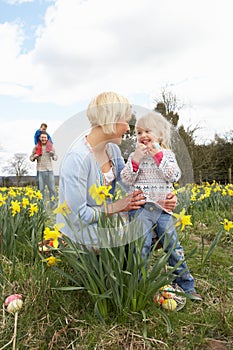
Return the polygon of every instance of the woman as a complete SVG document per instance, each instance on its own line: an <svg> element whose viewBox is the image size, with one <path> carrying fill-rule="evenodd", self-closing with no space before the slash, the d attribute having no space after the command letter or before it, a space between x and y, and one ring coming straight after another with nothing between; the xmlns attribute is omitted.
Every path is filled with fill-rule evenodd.
<svg viewBox="0 0 233 350"><path fill-rule="evenodd" d="M89 191L93 184L112 186L111 192L113 195L117 181L123 189L127 190L127 188L121 181L120 174L125 165L119 146L123 136L129 129L129 122L131 118L131 107L128 100L124 97L114 92L104 92L95 97L90 103L87 110L87 116L91 125L91 129L88 135L79 138L72 148L68 151L63 160L60 171L59 194L59 199L60 203L66 202L71 212L66 219L60 214L57 215L57 223L64 223L65 225L61 230L62 233L69 236L72 240L76 240L81 243L98 247L102 247L106 246L106 230L101 230L97 224L104 206L98 205L97 205ZM144 195L139 189L121 199L114 201L105 205L104 208L108 215L127 212L131 210L136 210L146 203ZM172 211L176 205L176 197L172 192L161 205L168 211ZM143 234L143 223L138 217L140 225L133 225L134 235L130 239L135 239ZM115 244L122 244L122 240L119 239ZM123 242L127 243L127 239Z"/></svg>

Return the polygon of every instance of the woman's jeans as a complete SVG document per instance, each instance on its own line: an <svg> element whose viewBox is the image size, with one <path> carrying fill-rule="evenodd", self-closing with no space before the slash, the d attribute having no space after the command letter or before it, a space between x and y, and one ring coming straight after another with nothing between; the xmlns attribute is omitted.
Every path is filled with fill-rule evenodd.
<svg viewBox="0 0 233 350"><path fill-rule="evenodd" d="M44 199L44 194L45 186L47 185L49 191L50 203L50 208L52 208L54 207L56 203L55 202L56 195L55 186L55 181L53 171L38 171L38 175L39 189L43 196Z"/></svg>
<svg viewBox="0 0 233 350"><path fill-rule="evenodd" d="M163 247L165 241L167 240L169 243L166 247L165 251L168 252L171 247L176 243L172 252L169 258L169 265L173 267L181 260L183 261L179 266L177 270L174 273L178 276L173 282L178 284L185 292L190 293L195 292L194 284L194 280L188 269L185 261L184 252L183 248L180 243L178 239L174 224L172 215L165 212L161 210L152 203L146 203L144 207L138 210L133 210L129 212L129 217L131 221L135 216L137 217L136 221L138 220L143 223L144 230L146 239L142 251L142 256L144 259L148 259L150 253L152 242L152 238L156 236L160 241Z"/></svg>

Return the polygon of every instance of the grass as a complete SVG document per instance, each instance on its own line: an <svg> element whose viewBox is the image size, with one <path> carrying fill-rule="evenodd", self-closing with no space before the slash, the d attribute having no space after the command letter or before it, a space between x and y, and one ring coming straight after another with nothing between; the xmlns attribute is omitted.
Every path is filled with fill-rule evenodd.
<svg viewBox="0 0 233 350"><path fill-rule="evenodd" d="M178 312L168 312L172 327L172 332L168 334L164 320L155 311L156 306L152 300L145 319L141 313L126 314L122 319L118 320L110 313L105 325L99 323L95 316L88 297L84 291L75 291L63 292L55 289L63 285L67 285L67 281L53 270L40 262L33 266L26 266L18 261L14 280L11 280L11 263L3 258L4 275L8 276L2 291L2 301L6 295L15 292L21 292L25 298L23 307L19 314L18 333L18 349L112 349L206 349L210 340L225 345L225 349L232 349L233 343L233 318L232 251L229 247L218 247L204 267L201 262L201 242L196 241L191 233L188 240L182 241L186 252L198 244L198 251L189 261L189 266L195 278L198 291L206 298L202 304L188 300L184 309ZM4 323L0 320L0 349L8 342L12 335L14 320L13 315L6 315Z"/></svg>
<svg viewBox="0 0 233 350"><path fill-rule="evenodd" d="M172 330L168 331L167 325L163 317L157 311L158 306L151 300L144 313L140 312L126 312L118 316L114 313L109 312L104 324L95 316L90 296L83 290L58 290L59 287L72 286L72 282L67 279L65 275L58 274L55 269L49 267L39 259L35 259L32 264L31 259L16 259L14 269L12 269L12 261L3 256L0 257L0 284L2 306L7 295L15 293L22 293L24 297L24 304L18 315L17 342L17 349L44 350L74 349L83 350L121 350L164 349L195 350L203 349L228 350L233 349L233 249L232 233L226 237L226 232L222 236L214 250L204 264L203 261L217 234L219 223L222 219L220 213L208 211L208 221L197 212L193 226L186 228L180 237L187 257L191 249L197 248L195 254L188 258L188 265L195 279L197 291L206 299L201 303L188 300L184 308L177 312L165 311L170 320ZM5 312L3 305L0 319L0 349L12 349L12 344L4 348L12 337L14 326L14 316ZM72 275L73 271L69 265L64 263L63 270ZM49 217L47 224L54 225L54 215L48 211Z"/></svg>

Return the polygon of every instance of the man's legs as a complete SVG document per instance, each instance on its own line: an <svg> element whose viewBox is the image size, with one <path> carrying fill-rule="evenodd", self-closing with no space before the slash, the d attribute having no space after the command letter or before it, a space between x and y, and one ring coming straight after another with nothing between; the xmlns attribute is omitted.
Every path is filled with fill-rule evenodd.
<svg viewBox="0 0 233 350"><path fill-rule="evenodd" d="M46 172L39 171L37 172L38 178L38 186L41 193L42 193L43 199L44 201L44 194L45 184L44 173Z"/></svg>
<svg viewBox="0 0 233 350"><path fill-rule="evenodd" d="M55 199L56 197L55 182L53 171L48 171L47 174L47 185L49 190L50 202L50 207L51 209L55 207L56 204Z"/></svg>

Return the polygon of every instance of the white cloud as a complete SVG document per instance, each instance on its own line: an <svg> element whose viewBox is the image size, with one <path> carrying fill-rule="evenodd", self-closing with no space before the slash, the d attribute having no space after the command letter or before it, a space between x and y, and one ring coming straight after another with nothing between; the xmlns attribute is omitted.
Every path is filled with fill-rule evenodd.
<svg viewBox="0 0 233 350"><path fill-rule="evenodd" d="M199 1L193 2L179 1L179 11L177 11L177 2L163 1L158 3L151 0L143 1L136 0L127 2L120 0L118 2L102 0L96 1L58 0L55 5L49 7L45 17L45 26L38 28L37 33L37 38L34 50L26 55L18 55L23 40L22 33L22 24L9 24L5 31L6 43L10 38L11 48L5 49L5 57L6 63L11 58L13 70L12 74L19 85L24 87L32 99L42 101L52 101L64 104L74 102L77 98L85 98L92 90L94 95L101 80L103 86L113 85L117 87L124 85L130 94L135 88L135 82L137 91L146 88L150 90L163 79L176 80L178 75L179 80L190 75L189 65L191 56L197 51L199 45L206 42L209 31L205 29L206 23L204 5ZM199 9L197 18L194 11ZM186 55L186 62L181 62Z"/></svg>
<svg viewBox="0 0 233 350"><path fill-rule="evenodd" d="M170 84L171 89L191 108L183 111L182 116L188 123L191 117L194 125L200 122L207 127L211 126L212 132L222 130L223 118L227 129L231 127L227 119L233 113L232 96L233 87L232 72L233 54L230 47L233 25L231 18L233 5L231 0L218 1L206 0L178 0L174 1L166 0L130 0L126 1L92 0L85 1L71 0L57 0L48 7L43 23L37 29L34 49L25 54L23 48L25 38L24 24L18 20L11 23L6 22L0 24L1 53L0 58L0 94L22 98L23 101L42 102L49 102L64 106L72 103L85 101L103 90L114 90L126 95L137 105L136 97L140 94L149 94L145 107L149 107L163 85ZM11 0L12 4L21 1Z"/></svg>
<svg viewBox="0 0 233 350"><path fill-rule="evenodd" d="M168 12L173 10L171 2L160 2L159 7L155 1L120 1L116 2L102 1L88 1L81 4L77 0L57 1L56 7L51 7L46 16L46 27L40 30L35 49L32 55L33 63L42 67L44 75L41 76L36 88L36 95L46 96L53 100L59 98L59 102L70 103L91 93L95 94L102 87L114 86L116 90L123 87L129 93L143 89L152 89L154 85L164 79L173 79L174 75L173 64L178 62L186 50L197 47L198 42L204 40L205 36L192 13L192 7L184 1L180 2L184 11L176 12L176 16L167 18ZM174 76L180 75L180 65ZM187 11L186 18L183 14ZM167 65L171 66L169 71ZM180 22L182 26L176 24Z"/></svg>

